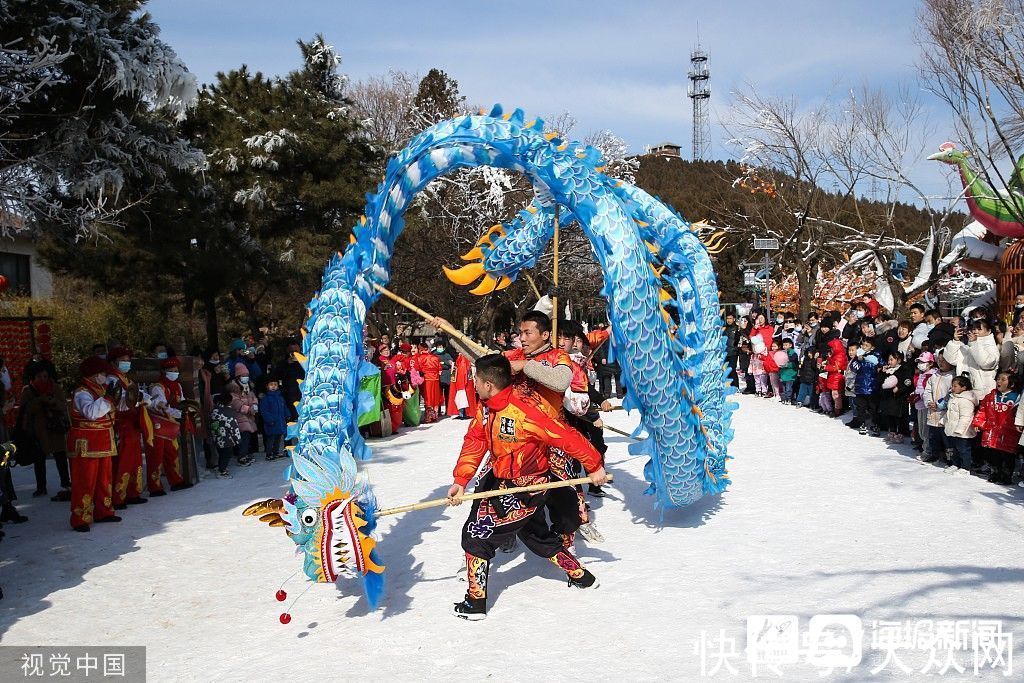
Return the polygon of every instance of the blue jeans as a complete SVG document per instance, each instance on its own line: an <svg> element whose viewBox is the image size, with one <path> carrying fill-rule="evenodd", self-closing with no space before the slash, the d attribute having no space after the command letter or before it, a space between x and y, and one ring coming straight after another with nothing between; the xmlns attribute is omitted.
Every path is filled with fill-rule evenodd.
<svg viewBox="0 0 1024 683"><path fill-rule="evenodd" d="M952 464L963 469L970 469L972 462L972 453L973 439L950 436L946 437L951 443L954 453Z"/></svg>
<svg viewBox="0 0 1024 683"><path fill-rule="evenodd" d="M264 441L266 456L271 457L283 455L283 450L284 434L264 434Z"/></svg>
<svg viewBox="0 0 1024 683"><path fill-rule="evenodd" d="M786 401L793 401L793 393L794 381L790 380L791 381L782 381L782 399Z"/></svg>
<svg viewBox="0 0 1024 683"><path fill-rule="evenodd" d="M807 383L799 383L797 402L805 406L811 405L810 404L813 392L813 384Z"/></svg>

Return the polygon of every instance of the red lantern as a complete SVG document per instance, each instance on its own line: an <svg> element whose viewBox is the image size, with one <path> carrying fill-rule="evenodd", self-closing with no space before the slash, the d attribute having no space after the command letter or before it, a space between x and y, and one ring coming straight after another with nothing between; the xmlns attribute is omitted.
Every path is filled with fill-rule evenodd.
<svg viewBox="0 0 1024 683"><path fill-rule="evenodd" d="M0 275L0 291L5 291L8 287L8 280L6 276Z"/></svg>

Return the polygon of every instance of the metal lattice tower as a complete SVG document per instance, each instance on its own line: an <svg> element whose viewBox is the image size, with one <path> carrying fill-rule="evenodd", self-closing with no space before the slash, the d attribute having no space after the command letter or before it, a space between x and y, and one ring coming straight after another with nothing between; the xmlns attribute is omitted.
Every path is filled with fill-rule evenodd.
<svg viewBox="0 0 1024 683"><path fill-rule="evenodd" d="M698 41L698 45L691 54L690 58L691 68L687 75L691 83L688 89L688 97L693 101L693 121L692 154L693 160L702 160L706 158L709 152L710 134L707 105L711 92L709 83L710 73L708 66L708 54L703 50Z"/></svg>

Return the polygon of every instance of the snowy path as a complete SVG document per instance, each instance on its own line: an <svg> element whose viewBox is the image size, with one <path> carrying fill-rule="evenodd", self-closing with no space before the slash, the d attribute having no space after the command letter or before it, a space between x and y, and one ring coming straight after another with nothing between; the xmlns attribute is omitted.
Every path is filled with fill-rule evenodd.
<svg viewBox="0 0 1024 683"><path fill-rule="evenodd" d="M606 680L698 680L702 669L692 641L725 633L742 652L749 614L799 615L801 632L814 614L853 613L865 620L998 619L1017 636L1016 669L1024 666L1024 492L947 474L914 461L908 446L897 451L820 416L753 397L741 397L731 469L735 484L723 498L665 514L664 524L643 491L642 461L628 456L624 437L611 436L608 463L618 480L611 496L598 503L597 521L607 543L578 551L603 584L596 592L569 591L554 566L521 553L497 558L487 621L466 623L446 613L466 585L454 579L461 560L458 532L468 508L434 509L381 520L382 552L388 568L388 592L382 609L372 614L352 583L344 595L329 586L315 586L292 608L293 622L282 627L274 592L300 565L285 534L239 515L248 502L280 493L280 464L260 462L228 481L213 480L126 511L124 524L99 526L86 536L68 530L65 505L31 499L31 468L20 468L16 478L27 525L4 525L9 535L0 545L0 644L147 645L150 680L249 680L259 677L416 680L445 678L539 680L579 677ZM377 443L368 471L383 506L436 497L445 492L465 423L446 421ZM865 659L845 680L864 680L882 655L866 646ZM783 667L786 680L818 680L816 670L803 662ZM751 666L736 658L737 677L719 670L718 680L749 679ZM633 419L615 412L608 423L626 429ZM303 590L297 576L286 585L291 598ZM905 657L920 668L925 660Z"/></svg>

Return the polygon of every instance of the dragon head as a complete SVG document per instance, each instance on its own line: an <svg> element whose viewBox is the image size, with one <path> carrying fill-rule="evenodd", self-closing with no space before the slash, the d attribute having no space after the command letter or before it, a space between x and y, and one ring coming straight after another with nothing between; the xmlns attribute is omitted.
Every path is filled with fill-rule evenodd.
<svg viewBox="0 0 1024 683"><path fill-rule="evenodd" d="M965 161L971 156L970 152L963 150L958 150L953 142L946 142L939 146L940 151L927 157L928 160L934 160L953 165L955 165Z"/></svg>
<svg viewBox="0 0 1024 683"><path fill-rule="evenodd" d="M304 556L303 571L310 580L321 583L335 583L342 577L358 577L362 579L368 600L375 608L382 593L384 568L375 550L376 542L371 535L375 527L376 503L365 484L361 486L355 481L354 472L343 472L337 460L319 456L309 457L293 453L293 465L297 477L293 479L292 488L282 499L270 499L251 504L242 514L246 516L258 516L259 520L275 527L282 527Z"/></svg>

